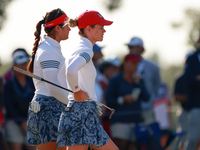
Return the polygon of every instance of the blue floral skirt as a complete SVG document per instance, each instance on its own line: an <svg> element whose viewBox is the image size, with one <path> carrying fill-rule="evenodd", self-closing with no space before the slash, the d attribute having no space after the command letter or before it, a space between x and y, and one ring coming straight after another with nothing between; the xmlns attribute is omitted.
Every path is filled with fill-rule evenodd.
<svg viewBox="0 0 200 150"><path fill-rule="evenodd" d="M37 113L34 113L29 106L28 114L27 129L27 141L28 145L34 145L43 144L49 142L55 142L57 141L58 131L58 127L60 116L62 111L65 107L65 105L60 102L53 97L50 97L42 95L35 95L33 99L34 99L38 102L39 102L41 110Z"/></svg>
<svg viewBox="0 0 200 150"><path fill-rule="evenodd" d="M73 112L65 111L62 112L58 129L59 135L58 133L57 146L61 147L62 146L85 145L92 145L96 147L101 147L107 143L109 139L109 137L101 125L100 126L98 115L96 109L96 103L87 101L83 102L75 102L74 100L74 103L69 103L72 105L67 107L73 107Z"/></svg>

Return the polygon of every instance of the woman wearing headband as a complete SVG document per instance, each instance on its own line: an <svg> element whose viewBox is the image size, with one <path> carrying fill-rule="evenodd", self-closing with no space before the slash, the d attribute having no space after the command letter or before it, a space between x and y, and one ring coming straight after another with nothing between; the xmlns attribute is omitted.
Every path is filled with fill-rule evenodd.
<svg viewBox="0 0 200 150"><path fill-rule="evenodd" d="M69 59L66 66L67 77L68 87L70 87L73 93L69 93L68 99L69 99L68 107L66 107L64 112L62 112L58 129L59 131L57 144L60 146L68 146L68 150L87 150L89 146L95 150L118 150L117 146L114 144L100 124L98 117L97 107L96 103L88 100L88 97L92 99L97 100L95 89L95 85L96 71L94 65L92 61L93 53L93 45L98 41L102 41L104 33L106 32L104 28L105 25L111 25L113 22L104 19L99 12L95 11L85 11L76 19L70 19L68 24L72 27L78 26L79 29L80 39L79 45Z"/></svg>
<svg viewBox="0 0 200 150"><path fill-rule="evenodd" d="M28 66L27 70L32 73L59 85L61 85L61 82L58 77L59 72L64 65L65 60L61 52L60 41L68 39L70 29L67 22L68 18L66 14L60 9L55 9L50 12L47 12L44 18L38 22L36 26L34 46L32 52L32 58ZM27 137L28 145L37 145L37 150L57 150L57 132L59 120L61 112L68 103L67 95L66 91L44 82L34 79L33 79L36 90L29 109L29 113L27 127ZM47 35L45 35L43 41L39 43L40 39L41 29L42 24L44 27L44 29ZM59 147L58 150L66 150L66 147ZM67 82L62 82L62 84L65 83Z"/></svg>

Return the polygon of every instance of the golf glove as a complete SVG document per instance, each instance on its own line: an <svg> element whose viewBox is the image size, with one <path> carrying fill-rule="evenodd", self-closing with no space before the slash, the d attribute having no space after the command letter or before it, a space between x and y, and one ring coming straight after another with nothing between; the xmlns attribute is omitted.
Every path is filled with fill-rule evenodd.
<svg viewBox="0 0 200 150"><path fill-rule="evenodd" d="M92 99L88 98L88 100L94 101L96 104L96 108L98 115L98 116L102 116L103 115L101 107L103 105L101 103Z"/></svg>
<svg viewBox="0 0 200 150"><path fill-rule="evenodd" d="M31 108L34 113L38 113L40 110L40 106L39 102L38 102L34 100L32 101L31 102Z"/></svg>
<svg viewBox="0 0 200 150"><path fill-rule="evenodd" d="M97 110L98 116L102 116L103 115L101 107L96 103L97 104L96 108Z"/></svg>

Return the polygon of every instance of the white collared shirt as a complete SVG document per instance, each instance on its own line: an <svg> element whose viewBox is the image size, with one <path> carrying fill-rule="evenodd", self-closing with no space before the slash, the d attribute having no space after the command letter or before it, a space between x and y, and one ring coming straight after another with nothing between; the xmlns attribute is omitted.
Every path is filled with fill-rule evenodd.
<svg viewBox="0 0 200 150"><path fill-rule="evenodd" d="M65 63L65 59L62 54L60 44L55 40L50 37L46 36L44 36L44 40L41 43L38 48L35 56L34 67L34 74L42 78L44 78L43 72L46 71L54 71L59 72ZM35 92L36 94L40 94L48 96L52 96L52 95L46 87L45 84L45 82L35 79L33 79L36 91ZM50 81L53 82L55 81Z"/></svg>
<svg viewBox="0 0 200 150"><path fill-rule="evenodd" d="M89 96L91 98L95 100L97 100L95 89L96 70L92 61L92 58L94 54L93 51L93 46L91 42L87 38L83 37L81 37L80 40L78 47L73 54L72 54L67 63L67 70L68 72L72 71L74 74L74 75L69 77L69 75L67 75L67 77L68 87L69 87L75 92L79 90L80 89L86 92ZM70 100L74 100L73 94L69 93L68 98ZM83 64L78 64L78 62L80 62ZM75 61L79 59L81 61Z"/></svg>

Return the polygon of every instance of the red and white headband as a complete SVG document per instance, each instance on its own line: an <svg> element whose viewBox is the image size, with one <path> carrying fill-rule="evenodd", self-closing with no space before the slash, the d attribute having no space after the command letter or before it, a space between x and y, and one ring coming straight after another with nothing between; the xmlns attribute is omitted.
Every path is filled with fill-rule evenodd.
<svg viewBox="0 0 200 150"><path fill-rule="evenodd" d="M51 21L46 23L45 25L44 23L44 27L48 28L51 27L64 23L68 20L68 16L64 13L64 14L57 18Z"/></svg>

